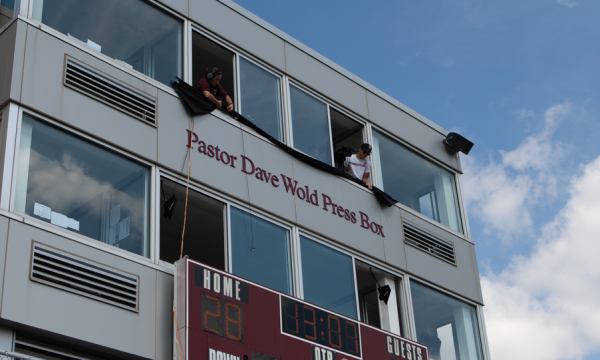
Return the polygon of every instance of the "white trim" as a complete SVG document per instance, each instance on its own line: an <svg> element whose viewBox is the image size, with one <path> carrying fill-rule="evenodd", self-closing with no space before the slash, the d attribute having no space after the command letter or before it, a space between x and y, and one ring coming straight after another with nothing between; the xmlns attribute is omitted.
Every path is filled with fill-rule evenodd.
<svg viewBox="0 0 600 360"><path fill-rule="evenodd" d="M462 221L465 239L467 239L473 243L472 239L470 227L467 211L467 207L464 200L462 190L462 174L455 174L455 179L457 191L457 196L460 210L462 215L460 220Z"/></svg>
<svg viewBox="0 0 600 360"><path fill-rule="evenodd" d="M20 121L20 109L18 105L10 102L2 111L2 136L5 136L5 140L3 145L4 149L4 159L1 183L1 192L0 209L7 211L10 211L10 203L12 195L13 173L17 143L17 128Z"/></svg>
<svg viewBox="0 0 600 360"><path fill-rule="evenodd" d="M160 210L162 206L161 187L162 186L161 181L159 166L153 166L152 171L152 181L153 187L152 187L154 195L152 196L153 202L153 206L150 210L151 215L153 218L153 222L154 226L151 227L152 233L151 239L155 239L150 244L152 249L150 258L152 262L158 265L160 257L160 223L161 221Z"/></svg>
<svg viewBox="0 0 600 360"><path fill-rule="evenodd" d="M477 308L478 323L481 341L483 356L485 360L490 360L491 358L490 350L489 345L486 326L485 324L485 320L483 308L481 305L478 305Z"/></svg>

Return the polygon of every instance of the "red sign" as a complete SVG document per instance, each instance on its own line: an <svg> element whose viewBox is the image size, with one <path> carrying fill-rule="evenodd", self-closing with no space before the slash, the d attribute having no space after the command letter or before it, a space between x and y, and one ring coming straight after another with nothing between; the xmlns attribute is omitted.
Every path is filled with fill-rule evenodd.
<svg viewBox="0 0 600 360"><path fill-rule="evenodd" d="M428 351L426 346L281 293L186 258L176 263L175 297L178 327L178 346L175 350L175 357L190 360L351 360L355 359L376 360L428 360Z"/></svg>

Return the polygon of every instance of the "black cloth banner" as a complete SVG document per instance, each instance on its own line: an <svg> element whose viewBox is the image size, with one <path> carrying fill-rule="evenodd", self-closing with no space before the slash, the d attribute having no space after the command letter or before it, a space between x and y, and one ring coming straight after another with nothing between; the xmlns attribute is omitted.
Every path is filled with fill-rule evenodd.
<svg viewBox="0 0 600 360"><path fill-rule="evenodd" d="M261 135L269 140L284 151L295 158L313 167L330 174L348 179L356 183L366 187L366 185L363 181L353 177L345 172L341 170L298 151L288 146L264 131L258 126L235 111L225 113L247 126L251 128ZM183 101L191 111L193 115L203 115L211 112L216 108L215 104L207 100L201 92L178 78L178 83L173 82L172 85L175 90ZM372 190L380 204L390 207L394 205L397 201L383 191L373 185Z"/></svg>

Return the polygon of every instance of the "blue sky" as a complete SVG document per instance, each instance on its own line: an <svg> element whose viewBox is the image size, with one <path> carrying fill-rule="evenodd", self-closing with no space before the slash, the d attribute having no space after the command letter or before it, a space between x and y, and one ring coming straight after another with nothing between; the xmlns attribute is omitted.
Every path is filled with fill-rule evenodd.
<svg viewBox="0 0 600 360"><path fill-rule="evenodd" d="M470 155L462 158L465 170L463 180L473 238L475 242L484 293L487 328L493 358L562 359L600 359L600 282L600 266L594 255L600 253L600 190L600 137L600 1L594 0L421 0L340 1L234 0L239 4L443 127L460 133L476 144Z"/></svg>

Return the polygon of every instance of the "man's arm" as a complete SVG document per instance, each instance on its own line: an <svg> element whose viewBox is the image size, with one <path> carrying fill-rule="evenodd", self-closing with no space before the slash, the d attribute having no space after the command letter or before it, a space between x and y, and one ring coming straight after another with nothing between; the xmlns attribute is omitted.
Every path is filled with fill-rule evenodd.
<svg viewBox="0 0 600 360"><path fill-rule="evenodd" d="M228 104L226 110L229 112L233 110L233 106L232 99L231 99L228 94L225 98L226 103Z"/></svg>
<svg viewBox="0 0 600 360"><path fill-rule="evenodd" d="M372 189L372 185L369 182L369 178L368 180L369 173L367 172L365 172L363 176L362 182L366 183L366 184L369 189Z"/></svg>
<svg viewBox="0 0 600 360"><path fill-rule="evenodd" d="M222 102L218 100L208 91L203 91L203 95L207 98L206 99L212 102L219 108L223 107L222 106Z"/></svg>

